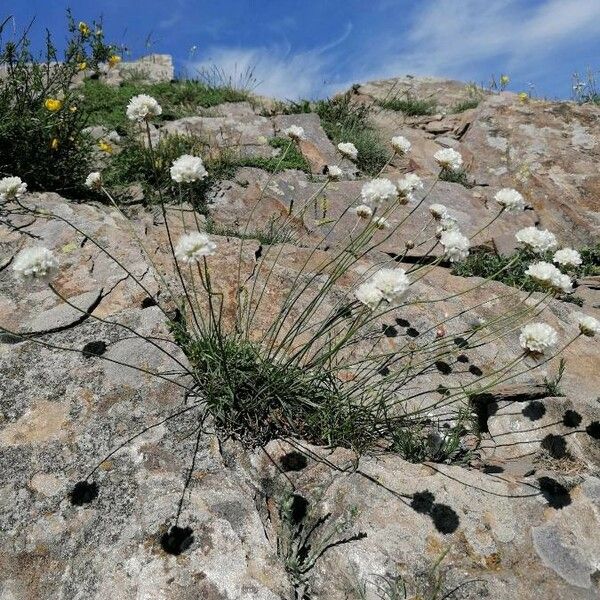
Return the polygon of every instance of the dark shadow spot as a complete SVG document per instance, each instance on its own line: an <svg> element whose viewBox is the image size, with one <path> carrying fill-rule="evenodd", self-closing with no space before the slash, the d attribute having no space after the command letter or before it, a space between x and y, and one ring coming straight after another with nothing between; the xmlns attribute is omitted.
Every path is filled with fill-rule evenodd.
<svg viewBox="0 0 600 600"><path fill-rule="evenodd" d="M280 463L284 471L299 471L303 469L307 466L307 459L305 455L299 452L293 451L288 453L287 453L280 458Z"/></svg>
<svg viewBox="0 0 600 600"><path fill-rule="evenodd" d="M452 369L450 365L446 362L442 361L436 361L434 364L437 370L444 375L448 375L448 374L452 373Z"/></svg>
<svg viewBox="0 0 600 600"><path fill-rule="evenodd" d="M522 410L522 414L526 417L533 421L541 419L546 413L546 409L543 403L539 401L532 401Z"/></svg>
<svg viewBox="0 0 600 600"><path fill-rule="evenodd" d="M504 472L504 468L498 465L495 465L487 464L483 466L483 472L486 474L497 474L502 473Z"/></svg>
<svg viewBox="0 0 600 600"><path fill-rule="evenodd" d="M264 246L260 245L259 246L255 252L255 260L257 261L261 258L263 251L263 247Z"/></svg>
<svg viewBox="0 0 600 600"><path fill-rule="evenodd" d="M549 453L552 457L557 459L565 457L567 453L567 447L566 440L560 435L553 434L549 434L541 441L541 447Z"/></svg>
<svg viewBox="0 0 600 600"><path fill-rule="evenodd" d="M557 481L549 477L540 477L538 480L539 488L542 495L546 500L550 506L557 509L561 509L571 503L571 497L569 491L561 484Z"/></svg>
<svg viewBox="0 0 600 600"><path fill-rule="evenodd" d="M0 333L0 343L9 344L16 344L20 342L25 341L22 337L9 333L3 332L4 333Z"/></svg>
<svg viewBox="0 0 600 600"><path fill-rule="evenodd" d="M410 327L410 323L408 320L401 318L396 318L395 321L398 326L403 327Z"/></svg>
<svg viewBox="0 0 600 600"><path fill-rule="evenodd" d="M467 340L461 337L455 337L453 341L455 345L459 347L460 348L465 348L469 345Z"/></svg>
<svg viewBox="0 0 600 600"><path fill-rule="evenodd" d="M457 357L457 362L463 363L467 363L469 362L469 358L466 355L462 354Z"/></svg>
<svg viewBox="0 0 600 600"><path fill-rule="evenodd" d="M483 371L478 367L475 365L471 365L469 368L469 372L474 375L479 377L483 375Z"/></svg>
<svg viewBox="0 0 600 600"><path fill-rule="evenodd" d="M406 331L406 334L410 337L417 337L420 335L418 330L414 329L416 328L409 327Z"/></svg>
<svg viewBox="0 0 600 600"><path fill-rule="evenodd" d="M472 406L477 418L478 428L479 433L489 433L489 428L488 421L491 416L495 415L498 409L498 405L491 394L484 393L479 395L475 398L472 399Z"/></svg>
<svg viewBox="0 0 600 600"><path fill-rule="evenodd" d="M442 395L445 395L450 393L449 389L445 386L441 384L437 386L436 391Z"/></svg>
<svg viewBox="0 0 600 600"><path fill-rule="evenodd" d="M177 526L172 526L169 531L161 536L160 543L161 547L166 553L174 555L179 555L189 548L194 541L193 530L189 527L182 528Z"/></svg>
<svg viewBox="0 0 600 600"><path fill-rule="evenodd" d="M293 523L298 524L302 522L306 516L308 508L308 501L303 497L297 494L293 494L292 498L290 514L291 514L291 519Z"/></svg>
<svg viewBox="0 0 600 600"><path fill-rule="evenodd" d="M600 422L598 421L592 421L586 428L586 433L591 437L595 439L600 439Z"/></svg>
<svg viewBox="0 0 600 600"><path fill-rule="evenodd" d="M436 528L440 533L447 534L453 533L459 527L459 518L457 513L450 507L446 505L437 503L433 505L430 515Z"/></svg>
<svg viewBox="0 0 600 600"><path fill-rule="evenodd" d="M581 424L582 418L580 414L573 410L566 410L563 416L563 422L564 426L571 428L577 427Z"/></svg>
<svg viewBox="0 0 600 600"><path fill-rule="evenodd" d="M390 371L389 368L384 366L378 369L378 373L383 376L385 376L389 375Z"/></svg>
<svg viewBox="0 0 600 600"><path fill-rule="evenodd" d="M383 324L382 326L382 330L383 334L387 337L393 338L398 336L398 330L394 327L390 325Z"/></svg>
<svg viewBox="0 0 600 600"><path fill-rule="evenodd" d="M94 341L86 344L82 349L82 354L87 358L94 356L101 356L106 350L107 346L104 341Z"/></svg>
<svg viewBox="0 0 600 600"><path fill-rule="evenodd" d="M98 486L95 482L79 481L75 485L69 495L71 503L76 506L81 506L90 503L98 497L99 490Z"/></svg>
<svg viewBox="0 0 600 600"><path fill-rule="evenodd" d="M158 305L155 299L151 297L147 297L142 300L141 307L143 309Z"/></svg>
<svg viewBox="0 0 600 600"><path fill-rule="evenodd" d="M429 490L425 490L421 492L416 492L413 496L410 506L417 512L423 514L429 514L433 506L435 498L433 494Z"/></svg>

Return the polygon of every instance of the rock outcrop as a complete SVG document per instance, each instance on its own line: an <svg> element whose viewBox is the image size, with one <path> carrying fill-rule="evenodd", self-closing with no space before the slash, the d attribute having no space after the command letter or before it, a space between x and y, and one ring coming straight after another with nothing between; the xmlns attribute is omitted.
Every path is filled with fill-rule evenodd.
<svg viewBox="0 0 600 600"><path fill-rule="evenodd" d="M65 598L264 600L375 598L401 576L413 594L431 592L438 573L443 574L442 589L454 598L595 599L600 592L600 444L599 439L600 343L580 336L565 352L566 369L558 389L547 384L559 367L557 360L470 399L482 436L468 464L412 464L391 453L358 457L348 449L316 447L300 439L271 441L264 449L249 449L232 440L221 441L204 421L201 406L185 392L190 366L166 327L175 307L162 282L172 274L168 243L161 220L140 204L128 208L129 221L116 209L96 202L76 203L50 193L28 195L23 202L46 211L36 216L14 216L13 228L0 228L0 326L17 334L0 336L0 530L0 597L10 600ZM483 94L477 107L454 116L451 108L470 97L463 83L405 78L362 85L353 90L356 102L373 103L400 89L437 101L439 114L409 118L382 108L375 113L376 125L386 139L402 132L414 143L410 158L395 158L385 171L392 178L413 169L424 177L426 191L437 173L430 156L441 147L454 147L464 154L474 187L440 181L429 194L430 202L445 203L470 237L493 216L492 195L504 185L521 189L532 209L494 225L472 242L510 253L515 247L514 230L536 223L554 230L563 244L598 241L597 155L600 144L599 108L533 100L522 102L514 93ZM211 260L216 285L226 298L234 298L241 241L236 235L260 197L247 231L259 231L274 217L306 203L323 186L323 165L342 163L345 178L328 186L325 199L291 222L288 239L274 247L248 238L241 254L242 280L254 276L263 284L275 250L279 259L269 276L269 291L254 319L256 337L264 331L302 264L309 271L344 242L330 225L359 194L365 178L339 155L314 114L265 116L250 103L220 105L199 115L162 124L153 135L193 132L210 138L213 148L232 147L245 155L268 156L274 151L266 142L292 123L303 125L308 138L299 145L313 173L290 171L272 175L255 168L244 168L212 190L209 207L219 251ZM493 319L524 302L527 294L495 282L470 291L481 280L454 276L447 267L437 265L413 286L414 298L440 299L434 304L413 304L383 317L384 345L391 350L420 336L433 339L438 322L455 345L447 362L426 374L428 390L484 375L520 352L516 331L482 347L466 348L459 336L476 322ZM43 283L15 283L10 266L20 248L41 241L59 256L62 267L52 290ZM564 341L574 334L578 310L599 317L599 285L588 282L581 307L552 299L542 315ZM337 285L333 297L346 298L362 273L402 255L407 239L395 236L361 259ZM205 219L170 208L166 217L175 236ZM426 223L426 211L414 211L407 230L418 231ZM154 72L152 80L170 79L168 61L162 59ZM429 249L415 245L402 259L411 265ZM74 487L93 471L93 485ZM439 401L438 393L425 395L422 403Z"/></svg>

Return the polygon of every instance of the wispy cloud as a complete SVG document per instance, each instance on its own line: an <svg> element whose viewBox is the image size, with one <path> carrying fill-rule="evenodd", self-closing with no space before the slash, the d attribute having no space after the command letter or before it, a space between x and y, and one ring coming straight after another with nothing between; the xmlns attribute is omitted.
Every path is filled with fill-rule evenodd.
<svg viewBox="0 0 600 600"><path fill-rule="evenodd" d="M249 48L215 47L209 50L201 60L188 64L188 70L197 71L209 70L215 67L230 76L235 80L251 71L258 84L256 91L262 94L285 99L311 98L328 92L333 83L327 80L334 71L335 54L334 50L347 39L353 29L349 23L341 35L329 42L316 48L304 51L296 51L288 44L283 44Z"/></svg>

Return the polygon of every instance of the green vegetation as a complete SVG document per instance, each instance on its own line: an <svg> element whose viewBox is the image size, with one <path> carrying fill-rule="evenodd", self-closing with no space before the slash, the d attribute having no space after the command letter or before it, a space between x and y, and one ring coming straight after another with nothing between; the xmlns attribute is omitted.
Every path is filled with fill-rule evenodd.
<svg viewBox="0 0 600 600"><path fill-rule="evenodd" d="M32 54L27 33L0 46L0 68L6 72L0 81L0 175L20 176L28 185L30 190L47 190L78 197L86 193L83 183L89 170L93 143L83 132L87 124L87 114L81 104L78 92L71 87L80 69L96 71L99 63L112 55L112 47L104 43L100 24L93 23L90 28L85 24L76 25L68 14L69 35L64 56L60 57L48 33L42 60ZM8 18L0 27L0 36L4 33Z"/></svg>
<svg viewBox="0 0 600 600"><path fill-rule="evenodd" d="M460 102L453 106L452 111L454 113L460 113L472 109L477 108L480 102L480 100L476 98L471 98Z"/></svg>
<svg viewBox="0 0 600 600"><path fill-rule="evenodd" d="M349 93L332 99L318 101L314 106L314 111L319 115L323 129L335 145L341 142L352 142L358 150L357 166L364 173L368 175L377 175L386 163L390 154L380 136L370 123L371 108L366 106L351 102L351 96Z"/></svg>
<svg viewBox="0 0 600 600"><path fill-rule="evenodd" d="M281 243L289 243L294 241L294 234L293 230L290 226L282 225L277 217L271 217L266 226L258 229L244 231L244 228L231 226L221 225L208 218L206 222L206 232L210 234L227 237L236 237L236 238L257 240L264 245L271 245Z"/></svg>
<svg viewBox="0 0 600 600"><path fill-rule="evenodd" d="M434 114L437 108L437 102L433 99L418 99L409 94L407 94L405 98L396 97L379 101L378 104L383 108L404 113L407 116L415 116L430 115Z"/></svg>
<svg viewBox="0 0 600 600"><path fill-rule="evenodd" d="M171 120L197 114L198 108L207 108L226 102L236 102L247 100L249 96L248 92L231 87L213 87L203 81L187 80L149 84L139 83L132 80L124 82L119 86L108 86L97 80L86 80L83 90L84 97L83 106L89 116L89 122L94 125L100 124L110 128L119 128L124 126L127 121L124 108L132 97L139 94L147 94L153 96L161 105L163 109L161 120Z"/></svg>
<svg viewBox="0 0 600 600"><path fill-rule="evenodd" d="M490 250L476 249L462 262L454 266L453 273L464 277L476 276L485 278L492 277L499 269L504 269L495 279L507 285L522 288L526 291L544 291L541 287L524 274L526 270L533 260L543 260L552 262L552 252L535 257L523 250L519 250L512 256L500 255ZM571 269L576 278L592 275L600 275L600 243L594 246L586 247L579 251L582 258L582 265ZM560 296L560 299L578 303L578 299L568 295ZM513 261L510 267L506 267Z"/></svg>
<svg viewBox="0 0 600 600"><path fill-rule="evenodd" d="M439 176L440 180L455 183L462 185L467 188L472 188L476 184L468 178L467 172L463 169L454 170L450 169L442 169Z"/></svg>
<svg viewBox="0 0 600 600"><path fill-rule="evenodd" d="M171 180L169 170L173 161L184 153L199 156L206 154L207 144L201 137L193 135L169 135L161 137L154 147L154 158L161 191L171 201L177 202L181 200L189 201L200 213L207 214L206 195L216 181L233 178L237 169L241 167L256 167L272 172L288 169L298 169L310 173L310 168L296 144L285 138L272 138L268 144L279 151L279 155L273 157L241 156L237 153L224 150L215 157L204 160L208 175L204 180L185 186L185 195L181 195L180 186ZM127 186L137 182L142 185L147 203L157 202L155 174L151 158L144 144L136 140L131 135L126 138L121 152L112 156L104 175L105 184L110 188ZM263 231L253 232L266 240L273 237L268 225ZM232 229L229 233L221 232L220 235L233 235Z"/></svg>

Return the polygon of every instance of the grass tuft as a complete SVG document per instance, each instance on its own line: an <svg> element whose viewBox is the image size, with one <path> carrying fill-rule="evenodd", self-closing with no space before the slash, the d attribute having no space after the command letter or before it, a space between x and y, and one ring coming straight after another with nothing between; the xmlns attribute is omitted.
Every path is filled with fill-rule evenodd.
<svg viewBox="0 0 600 600"><path fill-rule="evenodd" d="M408 95L404 98L391 98L380 101L378 103L382 108L399 112L401 112L407 116L418 116L433 115L437 108L437 102L433 99L418 99Z"/></svg>

